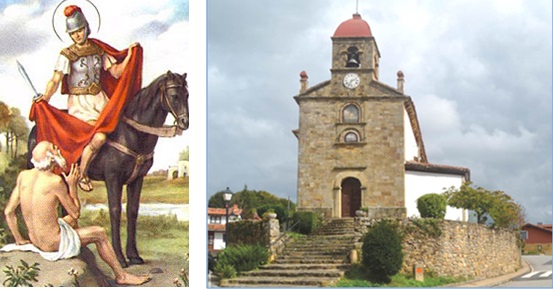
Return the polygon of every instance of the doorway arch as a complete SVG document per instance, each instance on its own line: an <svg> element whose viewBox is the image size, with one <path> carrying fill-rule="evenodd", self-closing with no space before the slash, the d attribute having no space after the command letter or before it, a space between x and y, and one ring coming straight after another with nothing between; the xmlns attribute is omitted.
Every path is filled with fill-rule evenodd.
<svg viewBox="0 0 553 289"><path fill-rule="evenodd" d="M355 212L361 208L361 183L357 178L348 177L343 180L341 184L341 217L355 217Z"/></svg>

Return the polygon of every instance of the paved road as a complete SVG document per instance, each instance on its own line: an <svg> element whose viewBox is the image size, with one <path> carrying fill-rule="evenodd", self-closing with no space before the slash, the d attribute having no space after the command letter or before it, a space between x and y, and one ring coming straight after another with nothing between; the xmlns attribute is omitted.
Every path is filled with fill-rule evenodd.
<svg viewBox="0 0 553 289"><path fill-rule="evenodd" d="M531 268L531 272L513 279L507 283L497 286L500 287L547 287L551 288L553 286L552 275L552 256L541 255L539 256L523 256L523 260L527 261Z"/></svg>

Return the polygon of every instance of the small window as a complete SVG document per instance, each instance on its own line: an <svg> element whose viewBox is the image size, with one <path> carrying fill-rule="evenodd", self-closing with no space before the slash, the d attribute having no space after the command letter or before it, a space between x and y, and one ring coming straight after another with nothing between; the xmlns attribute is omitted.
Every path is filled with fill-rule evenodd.
<svg viewBox="0 0 553 289"><path fill-rule="evenodd" d="M348 105L343 109L342 115L343 121L343 122L348 123L358 123L359 121L359 110L357 106L352 104Z"/></svg>
<svg viewBox="0 0 553 289"><path fill-rule="evenodd" d="M344 141L347 143L358 142L359 142L359 138L358 134L352 131L345 133Z"/></svg>

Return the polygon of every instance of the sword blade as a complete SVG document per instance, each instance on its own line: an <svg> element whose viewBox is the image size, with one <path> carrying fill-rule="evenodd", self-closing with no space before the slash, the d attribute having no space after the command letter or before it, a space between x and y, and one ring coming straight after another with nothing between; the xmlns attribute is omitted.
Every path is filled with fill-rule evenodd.
<svg viewBox="0 0 553 289"><path fill-rule="evenodd" d="M26 83L27 83L34 93L33 100L39 99L40 95L36 90L29 77L25 69L21 64L20 62L16 60L18 68L18 70L24 79Z"/></svg>

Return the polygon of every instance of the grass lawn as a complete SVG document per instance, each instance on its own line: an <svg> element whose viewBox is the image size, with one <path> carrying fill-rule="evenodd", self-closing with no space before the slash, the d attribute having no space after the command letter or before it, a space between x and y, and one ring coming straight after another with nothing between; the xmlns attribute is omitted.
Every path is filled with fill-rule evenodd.
<svg viewBox="0 0 553 289"><path fill-rule="evenodd" d="M137 243L138 249L142 257L146 259L162 260L176 258L183 259L184 255L189 249L189 233L188 222L179 221L173 216L139 216L137 227ZM111 241L109 213L104 210L99 211L83 211L79 220L79 224L81 227L93 225L98 225L104 227L107 231ZM121 237L123 245L126 239L126 219L123 214L121 225Z"/></svg>
<svg viewBox="0 0 553 289"><path fill-rule="evenodd" d="M144 181L140 199L141 203L161 203L184 204L188 204L189 200L189 182L188 177L175 179L171 180L167 180L165 176L146 176ZM87 193L80 190L79 194L81 201L90 204L107 203L107 191L103 181L93 181L94 191ZM122 201L126 203L126 187L124 185Z"/></svg>

